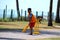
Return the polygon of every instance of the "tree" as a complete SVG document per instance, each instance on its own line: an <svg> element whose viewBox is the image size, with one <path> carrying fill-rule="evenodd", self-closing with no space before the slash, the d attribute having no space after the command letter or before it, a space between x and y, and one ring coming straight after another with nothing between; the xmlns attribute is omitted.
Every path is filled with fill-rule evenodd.
<svg viewBox="0 0 60 40"><path fill-rule="evenodd" d="M58 0L57 9L56 17L55 21L56 23L60 23L59 16L59 12L60 0Z"/></svg>
<svg viewBox="0 0 60 40"><path fill-rule="evenodd" d="M3 21L5 18L5 8L3 11Z"/></svg>
<svg viewBox="0 0 60 40"><path fill-rule="evenodd" d="M38 16L38 11L36 11L36 19Z"/></svg>
<svg viewBox="0 0 60 40"><path fill-rule="evenodd" d="M3 10L3 20L5 20L7 12L7 6L6 4L6 9Z"/></svg>
<svg viewBox="0 0 60 40"><path fill-rule="evenodd" d="M54 11L52 14L52 20L54 20Z"/></svg>
<svg viewBox="0 0 60 40"><path fill-rule="evenodd" d="M13 22L13 9L11 9L11 14L10 18Z"/></svg>
<svg viewBox="0 0 60 40"><path fill-rule="evenodd" d="M26 20L26 10L25 12L25 22Z"/></svg>
<svg viewBox="0 0 60 40"><path fill-rule="evenodd" d="M53 26L52 21L52 8L53 0L50 0L50 6L48 18L48 26Z"/></svg>
<svg viewBox="0 0 60 40"><path fill-rule="evenodd" d="M43 18L43 10L42 12L42 20Z"/></svg>
<svg viewBox="0 0 60 40"><path fill-rule="evenodd" d="M20 20L20 16L19 5L18 0L16 0L16 4L17 10L18 18L18 22Z"/></svg>
<svg viewBox="0 0 60 40"><path fill-rule="evenodd" d="M23 9L21 9L21 22L22 20Z"/></svg>
<svg viewBox="0 0 60 40"><path fill-rule="evenodd" d="M5 13L7 14L7 4L6 7Z"/></svg>

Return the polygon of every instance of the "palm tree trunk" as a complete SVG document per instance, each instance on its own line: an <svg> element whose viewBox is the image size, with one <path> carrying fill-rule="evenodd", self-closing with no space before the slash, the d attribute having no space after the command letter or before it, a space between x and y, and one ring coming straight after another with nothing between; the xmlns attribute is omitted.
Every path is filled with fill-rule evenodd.
<svg viewBox="0 0 60 40"><path fill-rule="evenodd" d="M25 11L25 22L26 20L26 9Z"/></svg>
<svg viewBox="0 0 60 40"><path fill-rule="evenodd" d="M18 18L18 22L20 19L20 14L19 7L18 0L16 0L16 4L17 10Z"/></svg>
<svg viewBox="0 0 60 40"><path fill-rule="evenodd" d="M59 10L60 2L59 4L60 0L58 0L57 8L57 12L55 21L56 23L60 23L59 16Z"/></svg>
<svg viewBox="0 0 60 40"><path fill-rule="evenodd" d="M7 4L6 6L5 12L7 15Z"/></svg>
<svg viewBox="0 0 60 40"><path fill-rule="evenodd" d="M36 19L38 16L38 11L36 11Z"/></svg>
<svg viewBox="0 0 60 40"><path fill-rule="evenodd" d="M21 22L22 20L23 9L21 9Z"/></svg>
<svg viewBox="0 0 60 40"><path fill-rule="evenodd" d="M4 8L3 13L3 20L5 20L5 14L6 16L5 12L6 12Z"/></svg>
<svg viewBox="0 0 60 40"><path fill-rule="evenodd" d="M13 9L11 9L11 15L10 18L12 22L13 20Z"/></svg>
<svg viewBox="0 0 60 40"><path fill-rule="evenodd" d="M52 21L52 8L53 0L50 0L50 6L48 18L48 26L53 26Z"/></svg>
<svg viewBox="0 0 60 40"><path fill-rule="evenodd" d="M42 10L42 18L43 20L43 15L44 15Z"/></svg>

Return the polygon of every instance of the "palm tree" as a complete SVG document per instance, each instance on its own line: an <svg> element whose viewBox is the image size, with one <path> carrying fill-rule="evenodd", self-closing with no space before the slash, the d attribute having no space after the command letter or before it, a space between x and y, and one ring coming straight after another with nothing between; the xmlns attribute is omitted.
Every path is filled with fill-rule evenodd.
<svg viewBox="0 0 60 40"><path fill-rule="evenodd" d="M25 22L26 20L26 10L25 12Z"/></svg>
<svg viewBox="0 0 60 40"><path fill-rule="evenodd" d="M21 9L21 22L22 20L23 9Z"/></svg>
<svg viewBox="0 0 60 40"><path fill-rule="evenodd" d="M16 4L17 10L18 18L18 22L20 20L20 16L19 5L18 0L16 0Z"/></svg>
<svg viewBox="0 0 60 40"><path fill-rule="evenodd" d="M38 11L36 11L36 19L38 16Z"/></svg>
<svg viewBox="0 0 60 40"><path fill-rule="evenodd" d="M5 18L5 8L3 11L3 21Z"/></svg>
<svg viewBox="0 0 60 40"><path fill-rule="evenodd" d="M52 8L53 0L50 0L50 6L48 18L48 26L53 26L52 21Z"/></svg>
<svg viewBox="0 0 60 40"><path fill-rule="evenodd" d="M42 20L43 18L43 10L42 12Z"/></svg>
<svg viewBox="0 0 60 40"><path fill-rule="evenodd" d="M52 13L52 17L53 19L51 20L54 20L54 12Z"/></svg>
<svg viewBox="0 0 60 40"><path fill-rule="evenodd" d="M11 9L11 14L10 18L13 22L13 9Z"/></svg>
<svg viewBox="0 0 60 40"><path fill-rule="evenodd" d="M58 0L57 8L57 12L55 21L56 23L60 23L59 16L59 10L60 2L59 4L60 0Z"/></svg>
<svg viewBox="0 0 60 40"><path fill-rule="evenodd" d="M7 14L7 5L6 6L5 12L6 11L5 13Z"/></svg>

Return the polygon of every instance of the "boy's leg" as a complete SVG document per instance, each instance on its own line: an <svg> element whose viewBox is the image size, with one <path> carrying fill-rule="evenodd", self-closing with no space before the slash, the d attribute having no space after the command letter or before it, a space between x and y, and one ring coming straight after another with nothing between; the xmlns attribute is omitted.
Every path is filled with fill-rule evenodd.
<svg viewBox="0 0 60 40"><path fill-rule="evenodd" d="M31 30L30 35L34 34L33 33L33 28L35 24L36 23L30 23L30 32Z"/></svg>
<svg viewBox="0 0 60 40"><path fill-rule="evenodd" d="M30 28L30 32L31 30L30 35L34 34L33 33L33 28Z"/></svg>

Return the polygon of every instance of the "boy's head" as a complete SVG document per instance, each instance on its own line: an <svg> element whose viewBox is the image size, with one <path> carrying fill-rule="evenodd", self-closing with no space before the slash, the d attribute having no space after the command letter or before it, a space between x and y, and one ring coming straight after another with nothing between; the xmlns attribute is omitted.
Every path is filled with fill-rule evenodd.
<svg viewBox="0 0 60 40"><path fill-rule="evenodd" d="M28 8L28 13L31 13L31 8Z"/></svg>

